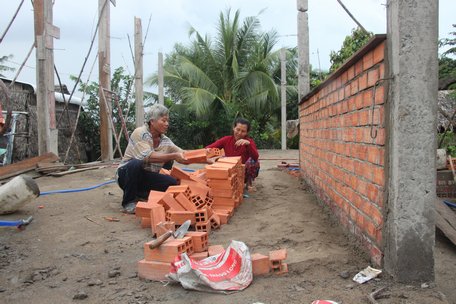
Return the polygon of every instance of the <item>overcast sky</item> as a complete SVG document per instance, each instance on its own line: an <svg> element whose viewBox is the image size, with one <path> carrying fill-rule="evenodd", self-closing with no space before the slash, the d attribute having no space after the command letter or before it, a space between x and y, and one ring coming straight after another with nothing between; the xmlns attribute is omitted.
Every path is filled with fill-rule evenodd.
<svg viewBox="0 0 456 304"><path fill-rule="evenodd" d="M242 19L248 16L257 15L263 10L259 17L263 31L274 29L279 33L280 39L277 47L296 47L297 20L296 0L163 0L159 1L147 0L117 0L116 7L111 7L111 62L112 70L123 65L127 71L133 73L133 64L127 36L128 34L134 44L134 16L141 18L144 36L150 17L151 21L144 51L144 73L146 77L157 71L157 54L161 51L165 55L172 50L174 44L178 42L185 44L189 43L188 32L191 25L202 34L215 35L216 25L220 12L230 8L234 11L240 9ZM98 0L55 0L54 9L54 25L60 28L60 39L54 41L55 53L55 64L64 83L71 89L73 84L69 79L69 75L78 75L88 51L91 39L96 25L98 4ZM344 39L356 25L345 12L336 0L309 0L310 62L316 68L329 69L329 54L331 50L339 50ZM0 56L13 54L13 58L6 64L17 69L25 57L33 41L33 14L31 1L25 1L15 21L0 46ZM344 0L344 4L366 29L377 34L386 32L386 0ZM454 30L450 25L456 22L456 0L439 0L439 38L448 37L449 32ZM3 0L1 4L0 21L0 34L2 34L21 0ZM18 79L35 84L35 54L34 51ZM96 53L96 41L81 80L86 81ZM97 64L90 80L97 81ZM12 78L15 73L7 71L6 76Z"/></svg>

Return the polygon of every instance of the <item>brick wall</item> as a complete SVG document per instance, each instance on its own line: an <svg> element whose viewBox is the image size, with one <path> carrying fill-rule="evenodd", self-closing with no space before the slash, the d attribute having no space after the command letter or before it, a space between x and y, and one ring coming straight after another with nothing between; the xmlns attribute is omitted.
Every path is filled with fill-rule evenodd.
<svg viewBox="0 0 456 304"><path fill-rule="evenodd" d="M323 83L302 99L299 106L300 120L300 165L302 176L314 190L320 201L330 208L332 213L346 230L355 237L377 265L382 264L382 234L385 191L385 86L388 82L380 80L385 77L385 35L377 35L361 50L355 54Z"/></svg>

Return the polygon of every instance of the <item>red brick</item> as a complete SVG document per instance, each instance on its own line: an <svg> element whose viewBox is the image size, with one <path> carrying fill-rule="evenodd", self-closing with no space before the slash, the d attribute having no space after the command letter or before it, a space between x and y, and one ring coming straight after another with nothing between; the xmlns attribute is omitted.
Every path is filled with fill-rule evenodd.
<svg viewBox="0 0 456 304"><path fill-rule="evenodd" d="M232 189L234 184L235 178L234 178L235 176L230 178L221 180L213 179L209 179L207 182L208 186L213 189Z"/></svg>
<svg viewBox="0 0 456 304"><path fill-rule="evenodd" d="M373 55L373 64L376 64L384 60L385 54L385 42L383 42L377 46L374 50Z"/></svg>
<svg viewBox="0 0 456 304"><path fill-rule="evenodd" d="M173 239L174 240L167 240L157 248L151 249L150 250L149 246L151 242L144 243L144 259L147 261L151 261L166 262L170 263L174 261L177 255L181 253L184 253L186 249L185 242L181 240L177 240Z"/></svg>
<svg viewBox="0 0 456 304"><path fill-rule="evenodd" d="M196 150L188 150L183 153L185 158L191 163L206 163L207 161L207 153L206 149L198 149Z"/></svg>
<svg viewBox="0 0 456 304"><path fill-rule="evenodd" d="M373 66L373 52L368 52L368 53L364 55L362 60L363 64L363 70L366 70Z"/></svg>
<svg viewBox="0 0 456 304"><path fill-rule="evenodd" d="M355 63L354 68L355 66L355 75L359 75L360 74L364 71L363 66L363 62L364 61L360 60L359 61Z"/></svg>
<svg viewBox="0 0 456 304"><path fill-rule="evenodd" d="M251 254L252 267L253 273L254 276L268 274L270 271L270 263L269 258L268 256L257 253L253 254Z"/></svg>
<svg viewBox="0 0 456 304"><path fill-rule="evenodd" d="M228 223L230 218L230 215L227 213L215 212L215 214L217 214L220 220L220 224L223 225Z"/></svg>
<svg viewBox="0 0 456 304"><path fill-rule="evenodd" d="M368 70L367 77L367 85L370 87L374 86L376 83L378 79L379 81L379 76L378 69L374 69L369 71Z"/></svg>
<svg viewBox="0 0 456 304"><path fill-rule="evenodd" d="M198 195L202 198L205 199L205 198L208 194L208 193L211 189L207 185L196 182L192 180L181 180L181 185L188 185L191 191L191 196Z"/></svg>
<svg viewBox="0 0 456 304"><path fill-rule="evenodd" d="M185 236L181 239L178 239L184 241L186 249L186 253L189 255L194 253L195 251L194 249L193 238L189 236Z"/></svg>
<svg viewBox="0 0 456 304"><path fill-rule="evenodd" d="M198 261L202 260L208 257L209 256L207 251L202 251L204 252L195 252L189 256L192 259Z"/></svg>
<svg viewBox="0 0 456 304"><path fill-rule="evenodd" d="M187 211L193 211L193 212L197 210L196 206L182 193L179 193L179 194L175 196L176 201Z"/></svg>
<svg viewBox="0 0 456 304"><path fill-rule="evenodd" d="M171 263L163 262L151 261L147 261L143 259L139 261L137 265L138 267L138 277L144 279L156 281L167 281L170 280L165 277L170 272L171 268Z"/></svg>
<svg viewBox="0 0 456 304"><path fill-rule="evenodd" d="M151 220L150 218L142 217L141 218L141 228L150 228L151 226Z"/></svg>
<svg viewBox="0 0 456 304"><path fill-rule="evenodd" d="M385 98L384 93L385 89L383 85L380 85L376 87L375 94L375 104L379 105L380 104L384 104L385 100Z"/></svg>
<svg viewBox="0 0 456 304"><path fill-rule="evenodd" d="M239 156L236 156L232 157L223 157L217 160L218 163L224 163L239 164L240 166L242 158Z"/></svg>
<svg viewBox="0 0 456 304"><path fill-rule="evenodd" d="M158 223L155 227L155 231L156 235L157 238L169 231L175 232L175 223L173 222L167 221L166 221Z"/></svg>
<svg viewBox="0 0 456 304"><path fill-rule="evenodd" d="M206 168L207 172L206 175L208 178L209 179L226 179L230 177L231 175L231 170L227 168L214 167L210 165L206 166Z"/></svg>
<svg viewBox="0 0 456 304"><path fill-rule="evenodd" d="M207 232L209 234L211 231L211 225L209 221L205 222L200 222L195 224L195 230L199 232Z"/></svg>
<svg viewBox="0 0 456 304"><path fill-rule="evenodd" d="M148 203L159 203L159 202L163 197L166 193L165 192L157 191L152 191L154 190L150 191L148 198Z"/></svg>
<svg viewBox="0 0 456 304"><path fill-rule="evenodd" d="M174 166L173 166L170 173L171 175L172 176L179 180L185 180L183 179L190 180L190 175L186 172L178 167Z"/></svg>
<svg viewBox="0 0 456 304"><path fill-rule="evenodd" d="M281 249L277 250L271 251L269 253L269 257L270 261L281 261L286 259L287 257L287 250L285 249Z"/></svg>
<svg viewBox="0 0 456 304"><path fill-rule="evenodd" d="M171 221L175 222L176 225L182 225L185 221L189 220L191 221L191 225L193 225L196 223L195 216L194 212L190 211L179 211L169 210L167 211L166 212L166 221Z"/></svg>
<svg viewBox="0 0 456 304"><path fill-rule="evenodd" d="M367 75L368 74L364 73L358 78L358 85L359 91L361 91L367 88Z"/></svg>
<svg viewBox="0 0 456 304"><path fill-rule="evenodd" d="M234 196L234 190L232 189L212 189L212 195L215 197L221 197L230 198Z"/></svg>
<svg viewBox="0 0 456 304"><path fill-rule="evenodd" d="M171 193L166 193L160 201L159 203L163 205L167 210L180 211L185 211L185 209L176 201Z"/></svg>
<svg viewBox="0 0 456 304"><path fill-rule="evenodd" d="M204 252L208 250L208 232L196 231L191 231L186 233L186 236L192 237L193 243L194 252Z"/></svg>
<svg viewBox="0 0 456 304"><path fill-rule="evenodd" d="M144 202L139 202L136 204L135 215L138 217L144 217L149 218L150 216L150 211L152 207L158 205L154 203Z"/></svg>
<svg viewBox="0 0 456 304"><path fill-rule="evenodd" d="M212 245L208 247L208 252L209 256L213 256L219 254L224 253L225 251L224 247L221 245Z"/></svg>
<svg viewBox="0 0 456 304"><path fill-rule="evenodd" d="M152 235L155 235L157 232L156 226L160 223L165 221L166 220L165 211L164 207L162 205L154 204L154 205L150 210L150 224Z"/></svg>
<svg viewBox="0 0 456 304"><path fill-rule="evenodd" d="M220 219L218 215L214 213L210 218L209 221L211 225L211 230L214 230L220 228L221 222L220 224Z"/></svg>
<svg viewBox="0 0 456 304"><path fill-rule="evenodd" d="M206 200L202 199L199 195L196 195L191 197L191 202L195 205L196 209L201 209L206 206Z"/></svg>
<svg viewBox="0 0 456 304"><path fill-rule="evenodd" d="M167 190L166 189L166 193L170 193L175 197L179 194L181 193L185 195L188 199L190 197L191 193L191 191L188 185L183 184L181 185L169 186Z"/></svg>

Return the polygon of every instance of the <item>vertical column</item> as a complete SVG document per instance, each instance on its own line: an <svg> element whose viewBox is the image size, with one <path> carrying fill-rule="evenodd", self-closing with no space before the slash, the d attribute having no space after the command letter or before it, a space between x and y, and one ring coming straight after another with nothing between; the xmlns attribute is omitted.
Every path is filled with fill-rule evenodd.
<svg viewBox="0 0 456 304"><path fill-rule="evenodd" d="M53 5L51 0L38 0L34 2L35 43L36 45L36 58L37 66L36 70L37 86L36 94L37 100L37 118L38 140L38 151L39 155L49 152L52 152L58 155L58 134L55 117L54 73L53 39L60 37L59 29L53 26Z"/></svg>
<svg viewBox="0 0 456 304"><path fill-rule="evenodd" d="M286 151L286 101L286 52L285 48L282 48L280 52L281 68L281 149Z"/></svg>
<svg viewBox="0 0 456 304"><path fill-rule="evenodd" d="M297 4L298 16L297 15L298 50L298 102L308 93L310 89L309 70L309 39L308 16L307 12L308 10L308 0L297 0Z"/></svg>
<svg viewBox="0 0 456 304"><path fill-rule="evenodd" d="M415 1L389 0L388 5L387 18L389 74L393 79L389 81L390 85L388 103L389 108L388 137L389 178L388 185L388 212L386 216L385 251L385 269L400 282L419 282L432 281L434 277L434 260L435 224L433 203L436 196L436 127L438 78L437 44L438 34L438 1L430 0Z"/></svg>
<svg viewBox="0 0 456 304"><path fill-rule="evenodd" d="M110 5L108 0L98 0L100 21L98 37L98 50L99 72L99 94L100 116L100 135L101 157L102 162L103 161L113 160L112 134L112 130L108 115L111 110L109 106L111 102L109 98L110 94L105 94L107 103L103 99L103 94L102 92L103 88L107 90L111 90L110 67Z"/></svg>
<svg viewBox="0 0 456 304"><path fill-rule="evenodd" d="M163 61L163 55L160 51L158 54L158 99L159 104L165 105L164 104L164 80Z"/></svg>
<svg viewBox="0 0 456 304"><path fill-rule="evenodd" d="M142 30L141 19L135 17L135 93L136 113L136 127L141 127L144 123L144 116L143 93L143 53Z"/></svg>

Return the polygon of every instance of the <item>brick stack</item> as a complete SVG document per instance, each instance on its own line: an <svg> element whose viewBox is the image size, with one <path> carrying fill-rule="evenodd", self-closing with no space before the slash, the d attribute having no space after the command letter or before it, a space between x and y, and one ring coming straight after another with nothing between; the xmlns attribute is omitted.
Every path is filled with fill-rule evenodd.
<svg viewBox="0 0 456 304"><path fill-rule="evenodd" d="M220 158L216 163L206 166L207 185L212 189L213 200L213 208L217 213L231 215L235 209L242 202L243 196L244 179L245 169L241 162L241 157L227 157L223 158Z"/></svg>

